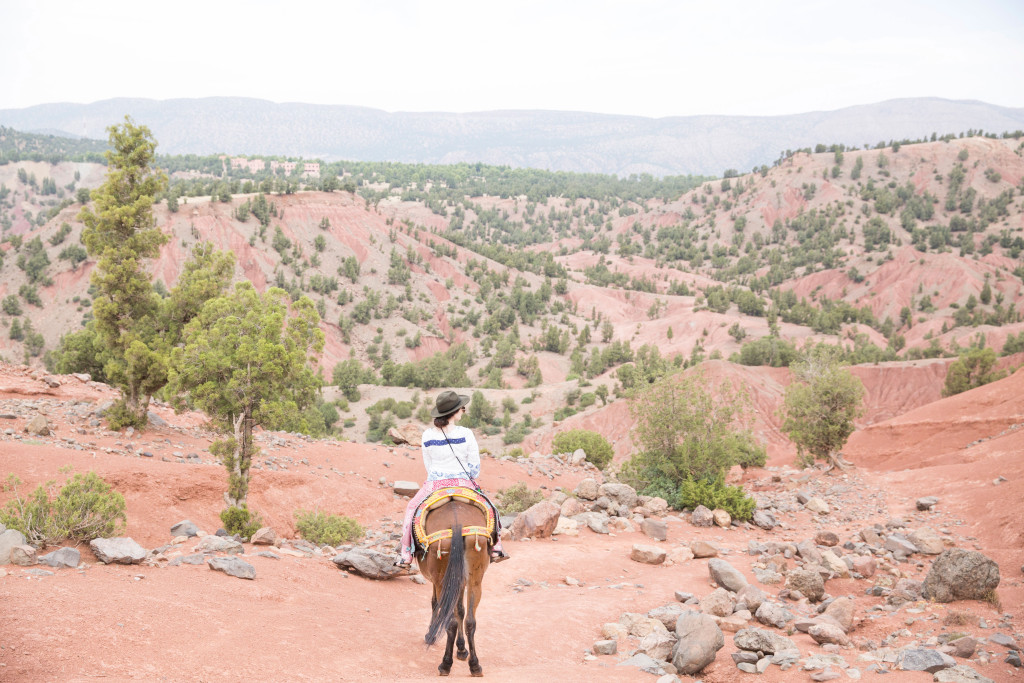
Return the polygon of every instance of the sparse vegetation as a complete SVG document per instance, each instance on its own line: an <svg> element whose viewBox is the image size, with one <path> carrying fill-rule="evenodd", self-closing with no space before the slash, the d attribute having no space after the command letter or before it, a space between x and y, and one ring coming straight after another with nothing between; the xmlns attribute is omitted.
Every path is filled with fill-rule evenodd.
<svg viewBox="0 0 1024 683"><path fill-rule="evenodd" d="M498 490L495 498L501 515L516 515L544 500L544 495L540 490L532 489L524 482L518 482L507 488Z"/></svg>
<svg viewBox="0 0 1024 683"><path fill-rule="evenodd" d="M601 435L592 431L580 429L576 429L557 433L553 439L552 448L557 453L572 453L578 449L582 449L587 457L587 461L602 470L611 462L614 452L611 444Z"/></svg>
<svg viewBox="0 0 1024 683"><path fill-rule="evenodd" d="M296 529L303 538L319 545L337 546L343 543L359 540L364 536L365 530L357 521L347 516L327 514L321 511L297 511L295 515L296 521Z"/></svg>
<svg viewBox="0 0 1024 683"><path fill-rule="evenodd" d="M88 541L96 538L116 536L126 525L125 499L93 471L86 474L76 474L58 489L54 480L39 486L25 498L18 489L22 481L11 474L2 489L13 496L0 512L0 522L9 528L19 530L31 544L39 547L67 540Z"/></svg>

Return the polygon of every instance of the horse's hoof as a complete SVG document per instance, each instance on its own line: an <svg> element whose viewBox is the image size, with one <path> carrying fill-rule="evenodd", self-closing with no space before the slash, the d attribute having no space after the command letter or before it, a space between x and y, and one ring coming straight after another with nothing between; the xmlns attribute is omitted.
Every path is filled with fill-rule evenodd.
<svg viewBox="0 0 1024 683"><path fill-rule="evenodd" d="M439 670L439 676L447 677L450 673L450 670Z"/></svg>
<svg viewBox="0 0 1024 683"><path fill-rule="evenodd" d="M469 656L469 651L467 650L465 651L460 651L456 652L456 657L460 660L465 661Z"/></svg>
<svg viewBox="0 0 1024 683"><path fill-rule="evenodd" d="M483 673L482 669L478 669L477 671L472 671L471 674L472 677L483 677Z"/></svg>

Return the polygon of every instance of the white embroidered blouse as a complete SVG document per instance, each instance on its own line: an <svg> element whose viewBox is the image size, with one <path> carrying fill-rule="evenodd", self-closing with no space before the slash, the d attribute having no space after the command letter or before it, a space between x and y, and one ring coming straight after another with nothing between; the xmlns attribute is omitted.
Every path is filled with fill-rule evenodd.
<svg viewBox="0 0 1024 683"><path fill-rule="evenodd" d="M480 459L479 448L472 430L458 425L449 425L442 430L435 427L428 427L422 434L422 455L427 474L427 481L456 478L477 478L480 472Z"/></svg>

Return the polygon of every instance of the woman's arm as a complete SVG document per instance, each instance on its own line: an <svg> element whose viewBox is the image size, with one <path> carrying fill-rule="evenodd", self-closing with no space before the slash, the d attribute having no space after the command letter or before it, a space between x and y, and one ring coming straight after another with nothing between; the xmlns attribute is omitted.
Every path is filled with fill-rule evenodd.
<svg viewBox="0 0 1024 683"><path fill-rule="evenodd" d="M426 445L427 440L427 434L425 431L421 438L421 451L423 464L428 475L428 477L431 470L431 459L428 453Z"/></svg>
<svg viewBox="0 0 1024 683"><path fill-rule="evenodd" d="M467 466L469 474L474 480L480 475L481 463L479 449L473 430L466 428L466 444L468 452L468 459Z"/></svg>

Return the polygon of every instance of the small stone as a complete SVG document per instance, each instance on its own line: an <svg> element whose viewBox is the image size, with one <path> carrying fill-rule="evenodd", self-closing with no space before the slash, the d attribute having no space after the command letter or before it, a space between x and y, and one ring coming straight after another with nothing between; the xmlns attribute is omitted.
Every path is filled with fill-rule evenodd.
<svg viewBox="0 0 1024 683"><path fill-rule="evenodd" d="M665 522L661 520L649 518L645 518L640 525L641 530L644 534L653 539L659 541L665 541L667 538L667 526Z"/></svg>
<svg viewBox="0 0 1024 683"><path fill-rule="evenodd" d="M415 496L419 492L420 487L416 482L408 481L395 481L393 487L393 492L397 495L411 497Z"/></svg>
<svg viewBox="0 0 1024 683"><path fill-rule="evenodd" d="M814 540L816 544L831 547L838 545L839 541L837 534L831 531L823 530L817 533Z"/></svg>
<svg viewBox="0 0 1024 683"><path fill-rule="evenodd" d="M195 524L188 520L183 520L170 528L171 535L175 537L181 536L194 537L198 535L198 528Z"/></svg>
<svg viewBox="0 0 1024 683"><path fill-rule="evenodd" d="M691 542L689 546L694 558L703 558L716 557L718 554L718 549L706 541L696 540Z"/></svg>
<svg viewBox="0 0 1024 683"><path fill-rule="evenodd" d="M36 415L25 424L24 431L32 435L39 436L49 436L51 433L50 425L44 416L40 415Z"/></svg>
<svg viewBox="0 0 1024 683"><path fill-rule="evenodd" d="M730 564L726 561L718 558L711 558L708 563L710 577L716 584L733 592L738 592L744 588L748 583L743 575Z"/></svg>
<svg viewBox="0 0 1024 683"><path fill-rule="evenodd" d="M81 557L80 553L77 549L68 547L61 548L38 558L40 562L52 567L61 567L74 568L78 567L81 561Z"/></svg>
<svg viewBox="0 0 1024 683"><path fill-rule="evenodd" d="M896 663L901 670L912 671L926 671L932 674L942 669L955 666L955 661L950 657L936 650L921 648L909 648L901 651L898 656Z"/></svg>
<svg viewBox="0 0 1024 683"><path fill-rule="evenodd" d="M810 511L820 515L828 515L831 511L831 509L825 501L817 497L811 497L804 505L805 508Z"/></svg>
<svg viewBox="0 0 1024 683"><path fill-rule="evenodd" d="M99 561L108 564L140 564L147 554L145 549L129 537L116 537L105 539L95 539L90 542L90 547Z"/></svg>
<svg viewBox="0 0 1024 683"><path fill-rule="evenodd" d="M917 499L916 504L917 511L925 511L929 510L936 505L939 501L938 497L932 496L928 496Z"/></svg>
<svg viewBox="0 0 1024 683"><path fill-rule="evenodd" d="M819 644L834 644L844 646L851 644L849 639L840 627L830 624L820 623L811 626L808 630L808 634Z"/></svg>
<svg viewBox="0 0 1024 683"><path fill-rule="evenodd" d="M720 617L727 617L733 613L735 604L731 593L723 588L718 588L712 592L700 601L701 611L707 614Z"/></svg>
<svg viewBox="0 0 1024 683"><path fill-rule="evenodd" d="M714 524L714 519L712 511L703 505L698 505L691 515L691 522L694 526L701 527L710 527Z"/></svg>
<svg viewBox="0 0 1024 683"><path fill-rule="evenodd" d="M980 674L970 666L964 664L961 664L933 673L933 681L940 683L994 683L994 681Z"/></svg>
<svg viewBox="0 0 1024 683"><path fill-rule="evenodd" d="M714 509L712 514L714 525L724 528L728 528L731 526L732 520L728 512L722 509Z"/></svg>
<svg viewBox="0 0 1024 683"><path fill-rule="evenodd" d="M237 557L232 556L230 557L211 557L207 559L208 566L213 570L220 571L233 577L252 580L255 579L256 574L255 569L251 564Z"/></svg>
<svg viewBox="0 0 1024 683"><path fill-rule="evenodd" d="M9 560L10 564L21 566L31 566L37 564L37 554L35 548L29 545L16 545L11 548Z"/></svg>
<svg viewBox="0 0 1024 683"><path fill-rule="evenodd" d="M594 643L593 650L595 654L604 655L613 655L617 654L617 641L613 639L611 640L599 640Z"/></svg>
<svg viewBox="0 0 1024 683"><path fill-rule="evenodd" d="M637 562L654 565L661 564L665 561L667 554L665 550L654 546L638 544L634 544L631 551L630 559Z"/></svg>
<svg viewBox="0 0 1024 683"><path fill-rule="evenodd" d="M752 523L759 528L766 530L770 530L779 525L775 517L770 513L765 510L759 509L753 513Z"/></svg>
<svg viewBox="0 0 1024 683"><path fill-rule="evenodd" d="M271 527L262 527L254 533L250 541L254 545L274 545L277 539L277 534Z"/></svg>
<svg viewBox="0 0 1024 683"><path fill-rule="evenodd" d="M970 636L964 636L948 643L952 648L952 655L964 659L968 659L974 655L977 649L977 640Z"/></svg>

